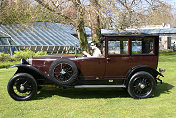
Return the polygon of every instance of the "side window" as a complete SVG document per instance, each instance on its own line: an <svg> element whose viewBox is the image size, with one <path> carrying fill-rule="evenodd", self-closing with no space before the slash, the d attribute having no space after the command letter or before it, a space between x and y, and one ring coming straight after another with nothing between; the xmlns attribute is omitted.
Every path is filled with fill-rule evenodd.
<svg viewBox="0 0 176 118"><path fill-rule="evenodd" d="M113 40L109 41L108 42L108 54L111 55L124 54L128 54L128 40L126 39L123 39L119 40L115 40L111 41Z"/></svg>
<svg viewBox="0 0 176 118"><path fill-rule="evenodd" d="M153 39L133 39L132 42L132 54L153 54Z"/></svg>

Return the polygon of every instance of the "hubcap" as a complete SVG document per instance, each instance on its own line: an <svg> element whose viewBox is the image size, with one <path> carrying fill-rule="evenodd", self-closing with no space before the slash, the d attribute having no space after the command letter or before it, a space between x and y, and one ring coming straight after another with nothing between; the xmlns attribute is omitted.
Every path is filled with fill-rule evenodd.
<svg viewBox="0 0 176 118"><path fill-rule="evenodd" d="M16 96L21 97L26 97L30 95L33 90L33 85L32 81L26 79L26 78L21 77L15 81L12 86L13 91Z"/></svg>
<svg viewBox="0 0 176 118"><path fill-rule="evenodd" d="M57 65L54 70L54 74L55 78L59 80L60 81L68 81L73 74L73 71L72 66L66 63L62 63L58 65Z"/></svg>
<svg viewBox="0 0 176 118"><path fill-rule="evenodd" d="M20 88L21 89L19 90L24 91L24 87L21 83Z"/></svg>
<svg viewBox="0 0 176 118"><path fill-rule="evenodd" d="M145 87L145 85L140 83L140 85L139 85L141 89L144 89Z"/></svg>
<svg viewBox="0 0 176 118"><path fill-rule="evenodd" d="M60 73L63 74L67 73L65 72L63 68Z"/></svg>

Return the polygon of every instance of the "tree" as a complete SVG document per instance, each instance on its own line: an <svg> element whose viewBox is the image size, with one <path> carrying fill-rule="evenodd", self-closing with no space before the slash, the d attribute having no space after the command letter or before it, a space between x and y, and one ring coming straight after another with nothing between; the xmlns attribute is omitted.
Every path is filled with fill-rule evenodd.
<svg viewBox="0 0 176 118"><path fill-rule="evenodd" d="M87 40L87 38L84 26L84 17L83 19L84 15L84 9L81 4L80 0L72 0L73 3L75 7L77 16L76 23L75 22L76 29L78 36L79 41L82 49L87 51L88 52L89 52L89 48Z"/></svg>
<svg viewBox="0 0 176 118"><path fill-rule="evenodd" d="M24 4L25 0L21 0L20 2L10 1L5 0L1 0L0 3L1 3L0 6L0 23L3 24L15 24L21 22L25 22L29 19L30 15L28 11L29 10L28 8L28 4Z"/></svg>
<svg viewBox="0 0 176 118"><path fill-rule="evenodd" d="M99 6L98 0L90 0L90 7L89 12L90 10L90 16L91 30L92 37L93 41L97 41L95 42L99 43L99 39L101 35L101 31L100 20L100 13L99 8L100 10L100 4Z"/></svg>
<svg viewBox="0 0 176 118"><path fill-rule="evenodd" d="M172 9L171 5L168 4L163 2L158 1L154 3L152 4L154 5L150 6L149 10L148 8L148 13L146 19L147 24L152 25L159 25L163 23L173 24L174 20L174 17L172 13Z"/></svg>
<svg viewBox="0 0 176 118"><path fill-rule="evenodd" d="M71 23L75 26L78 36L78 37L80 44L82 50L87 50L85 51L89 52L89 48L86 35L84 27L84 17L83 19L84 15L84 8L81 3L80 0L64 0L66 1L60 0L48 0L50 1L42 0L34 0L36 1L41 5L51 11L55 13L57 13L58 17L60 16L64 18L64 20ZM58 8L61 7L63 6L67 6L71 7L72 6L74 7L73 11L75 11L76 17L72 16L73 17L68 17L70 16L67 11L66 15L65 13L64 15L63 8Z"/></svg>
<svg viewBox="0 0 176 118"><path fill-rule="evenodd" d="M130 27L138 27L146 25L156 25L164 23L174 24L174 20L173 13L174 13L172 7L168 4L159 0L100 0L104 2L103 7L107 9L103 9L103 12L108 19L109 19L108 22L105 23L104 26L109 26L105 24L110 24L111 26L109 27L115 29L119 30L122 30L126 29Z"/></svg>
<svg viewBox="0 0 176 118"><path fill-rule="evenodd" d="M34 22L39 21L48 21L59 22L61 19L61 17L55 16L57 15L53 13L45 8L45 9L40 5L33 4L33 2L31 2L28 0L8 0L10 1L4 0L0 0L0 24L22 24L26 26L28 25L26 23ZM41 10L42 8L42 12Z"/></svg>
<svg viewBox="0 0 176 118"><path fill-rule="evenodd" d="M60 0L49 0L48 2L45 0L34 0L36 1L41 5L49 10L58 14L58 16L62 16L67 22L65 23L70 23L74 25L76 29L78 36L78 37L82 50L85 50L89 52L89 48L87 40L86 33L84 28L86 23L85 22L85 17L87 17L89 13L90 15L90 16L88 20L86 19L90 24L90 26L89 26L91 29L92 39L98 43L99 43L99 39L101 35L101 31L100 14L99 12L100 6L98 2L100 0L90 0L90 3L86 10L86 6L88 5L83 4L80 0L64 0L66 1ZM73 8L71 12L69 8ZM71 14L75 14L73 16L69 15ZM58 8L61 6L63 6L62 8ZM65 5L65 9L64 7ZM74 12L76 13L73 13Z"/></svg>

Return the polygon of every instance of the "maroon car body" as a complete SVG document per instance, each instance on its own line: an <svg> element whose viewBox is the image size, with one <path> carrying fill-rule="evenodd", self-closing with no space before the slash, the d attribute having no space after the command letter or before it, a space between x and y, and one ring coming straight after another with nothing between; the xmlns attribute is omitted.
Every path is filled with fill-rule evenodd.
<svg viewBox="0 0 176 118"><path fill-rule="evenodd" d="M73 61L74 61L76 65L80 71L80 75L79 76L80 78L84 78L86 80L93 80L97 77L101 78L102 79L106 79L110 78L111 79L126 78L128 72L131 69L136 66L142 65L146 65L151 67L155 69L157 69L158 61L158 43L156 43L157 46L154 46L156 51L152 54L146 54L130 55L130 53L125 55L108 55L108 51L105 52L105 57L80 57L74 56L54 57L48 56L50 57L34 57L32 58L33 62L32 61L32 66L36 68L42 72L47 76L49 77L49 68L53 62L54 61L59 58L68 58ZM150 37L153 38L155 42L158 42L158 37ZM108 45L106 45L105 50L108 50ZM106 39L106 44L108 44L108 39Z"/></svg>
<svg viewBox="0 0 176 118"><path fill-rule="evenodd" d="M164 76L156 70L158 65L159 41L159 37L151 35L103 35L100 41L102 45L101 48L103 55L102 57L89 57L67 56L61 57L57 56L51 57L53 56L43 57L35 57L28 59L28 63L23 59L21 65L15 65L11 67L18 67L16 74L21 73L27 73L33 76L36 81L37 86L43 85L46 81L50 81L57 85L67 87L122 87L127 88L129 92L129 84L134 75L137 73L140 75L139 78L144 75L148 76L158 80L157 76ZM72 84L67 85L57 84L57 82L52 80L50 72L51 66L54 62L62 59L71 60L75 64L78 71L76 77L76 81ZM143 86L146 90L148 85L147 80L144 80L147 82L138 82L138 86L144 91ZM134 97L135 96L130 94L133 98L144 98L149 97L152 95ZM155 85L157 83L151 83ZM144 81L143 79L139 81ZM58 71L61 73L61 70Z"/></svg>

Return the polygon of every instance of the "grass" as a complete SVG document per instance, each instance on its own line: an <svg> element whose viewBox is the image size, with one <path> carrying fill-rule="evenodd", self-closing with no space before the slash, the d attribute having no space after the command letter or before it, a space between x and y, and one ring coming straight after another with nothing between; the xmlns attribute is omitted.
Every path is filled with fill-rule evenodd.
<svg viewBox="0 0 176 118"><path fill-rule="evenodd" d="M107 117L113 117L111 118L117 117L122 118L120 117L139 118L143 117L146 118L176 118L176 87L175 89L176 83L176 55L166 55L162 54L159 59L159 68L165 68L166 72L164 73L165 77L162 78L164 83L162 85L158 86L152 98L137 100L130 97L125 91L120 88L116 89L112 88L102 89L71 89L49 88L43 88L39 93L34 100L18 102L10 98L7 92L6 87L9 80L12 77L16 70L15 68L9 69L8 70L4 69L0 69L0 118L21 118L26 117L24 118L33 117L42 118L48 117L53 118L57 117L76 118L84 118Z"/></svg>

